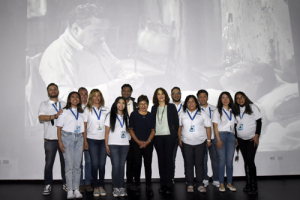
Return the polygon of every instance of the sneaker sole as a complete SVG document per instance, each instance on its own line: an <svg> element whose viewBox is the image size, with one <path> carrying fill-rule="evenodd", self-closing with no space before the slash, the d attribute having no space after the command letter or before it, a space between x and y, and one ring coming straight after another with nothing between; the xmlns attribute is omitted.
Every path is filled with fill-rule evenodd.
<svg viewBox="0 0 300 200"><path fill-rule="evenodd" d="M50 195L50 191L49 193L43 193L44 196Z"/></svg>
<svg viewBox="0 0 300 200"><path fill-rule="evenodd" d="M99 197L101 195L97 194L93 194L94 197Z"/></svg>
<svg viewBox="0 0 300 200"><path fill-rule="evenodd" d="M106 192L105 194L101 194L100 192L100 196L106 196Z"/></svg>

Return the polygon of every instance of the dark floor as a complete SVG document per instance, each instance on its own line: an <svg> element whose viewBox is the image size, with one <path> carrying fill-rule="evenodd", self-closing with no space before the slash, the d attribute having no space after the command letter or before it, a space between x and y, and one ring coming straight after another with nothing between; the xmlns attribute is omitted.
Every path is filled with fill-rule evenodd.
<svg viewBox="0 0 300 200"><path fill-rule="evenodd" d="M141 192L141 196L137 197L132 195L121 199L137 199L141 200L146 199L160 200L164 199L177 200L186 200L199 199L203 200L207 199L214 200L257 200L255 199L264 200L300 200L300 177L298 176L281 177L268 177L260 178L258 182L259 190L258 195L250 196L241 191L245 184L245 182L240 178L234 181L234 186L237 188L237 192L231 192L227 189L225 193L220 193L216 187L211 184L207 187L207 194L200 194L197 190L192 194L186 192L186 186L184 182L175 182L173 195L169 196L163 195L158 193L158 189L160 186L158 182L153 183L154 197L150 198L147 198L145 192L145 183L142 183ZM54 182L52 189L52 193L48 196L42 196L43 184L41 181L8 181L0 180L0 200L15 200L19 199L26 200L65 200L67 195L65 191L62 190L62 185L57 181ZM83 200L92 199L103 199L107 200L116 199L111 195L112 187L110 183L106 183L105 188L107 192L107 196L103 197L93 197L93 193L85 193Z"/></svg>

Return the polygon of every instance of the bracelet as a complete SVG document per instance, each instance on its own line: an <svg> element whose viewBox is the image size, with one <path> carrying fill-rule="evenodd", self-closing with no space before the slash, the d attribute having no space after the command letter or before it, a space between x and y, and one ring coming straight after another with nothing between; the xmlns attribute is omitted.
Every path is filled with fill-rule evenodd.
<svg viewBox="0 0 300 200"><path fill-rule="evenodd" d="M151 143L151 141L152 140L148 139L149 143Z"/></svg>
<svg viewBox="0 0 300 200"><path fill-rule="evenodd" d="M54 116L55 119L57 119L56 113Z"/></svg>
<svg viewBox="0 0 300 200"><path fill-rule="evenodd" d="M211 142L211 140L207 140L207 142Z"/></svg>

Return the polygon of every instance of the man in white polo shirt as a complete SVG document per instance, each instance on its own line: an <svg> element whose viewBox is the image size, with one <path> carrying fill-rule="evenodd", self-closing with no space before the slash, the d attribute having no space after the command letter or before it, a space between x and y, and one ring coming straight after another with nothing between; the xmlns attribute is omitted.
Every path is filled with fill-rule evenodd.
<svg viewBox="0 0 300 200"><path fill-rule="evenodd" d="M211 161L213 176L212 175L213 185L216 185L214 186L219 187L220 183L219 184L218 167L218 162L217 151L216 146L214 142L214 136L213 125L212 128L211 141L207 140L207 141L212 143L212 145L208 148L207 149L204 159L204 178L203 182L205 187L207 187L209 184L209 178L207 174L208 170L207 171L208 151L210 156ZM197 92L197 97L201 107L201 110L205 112L210 118L211 120L213 112L214 111L216 107L210 104L208 104L208 93L207 91L202 89Z"/></svg>
<svg viewBox="0 0 300 200"><path fill-rule="evenodd" d="M44 188L43 195L49 195L51 192L51 187L53 179L53 166L55 159L57 151L59 152L61 167L61 173L63 184L63 190L67 191L65 176L65 167L64 158L62 152L60 151L57 136L57 129L56 125L58 116L62 114L62 109L67 104L58 100L59 91L57 85L51 82L47 87L48 97L49 95L49 100L43 101L40 105L38 113L39 117L39 121L44 124L44 140L45 158L44 181Z"/></svg>
<svg viewBox="0 0 300 200"><path fill-rule="evenodd" d="M181 91L179 87L173 87L171 91L171 94L172 102L176 107L178 115L178 117L181 112L182 112L183 108L182 109L183 105L183 102L181 100ZM179 144L178 137L175 141L175 143L173 155L173 163L174 169L173 182L174 184L175 170L175 164L177 152Z"/></svg>

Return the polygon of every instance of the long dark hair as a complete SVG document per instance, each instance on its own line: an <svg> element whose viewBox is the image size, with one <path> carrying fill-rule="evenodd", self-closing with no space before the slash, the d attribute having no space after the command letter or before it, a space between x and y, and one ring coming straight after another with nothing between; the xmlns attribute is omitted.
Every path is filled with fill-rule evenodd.
<svg viewBox="0 0 300 200"><path fill-rule="evenodd" d="M165 89L160 87L161 88L157 88L154 93L153 98L153 104L158 106L159 105L158 96L157 98L158 94L159 89L160 90L164 93L165 97L165 104L168 104L170 100L169 96L168 95L168 94Z"/></svg>
<svg viewBox="0 0 300 200"><path fill-rule="evenodd" d="M199 103L197 99L194 95L188 95L185 100L183 106L183 111L186 112L187 108L187 104L190 98L193 98L196 104L196 107L199 113L200 111L201 113L201 109Z"/></svg>
<svg viewBox="0 0 300 200"><path fill-rule="evenodd" d="M223 106L222 101L222 97L224 94L228 96L230 101L228 106L229 106L230 109L231 107L233 114L234 112L234 106L233 108L234 103L232 97L229 92L225 91L223 91L220 95L218 101L217 108L220 115L220 119L222 116L222 110Z"/></svg>
<svg viewBox="0 0 300 200"><path fill-rule="evenodd" d="M123 116L126 128L127 131L128 129L128 123L127 118L128 120L128 114L127 110L126 101L124 97L117 97L115 101L112 105L110 115L110 128L113 133L115 129L116 119L117 121L117 116L118 112L117 105L120 99L124 100L125 104L125 107L123 111Z"/></svg>
<svg viewBox="0 0 300 200"><path fill-rule="evenodd" d="M70 109L71 107L71 97L73 94L77 94L79 98L79 103L77 105L77 110L79 113L83 113L83 110L81 106L81 98L80 94L76 91L73 91L69 93L67 100L66 107L65 105L64 109Z"/></svg>
<svg viewBox="0 0 300 200"><path fill-rule="evenodd" d="M251 115L253 112L251 108L250 104L253 104L253 102L245 95L246 94L240 91L238 91L235 95L234 100L235 104L234 102L234 112L233 112L235 117L239 115L240 113L240 107L238 103L237 104L237 99L236 99L238 94L242 95L245 101L244 105L245 107L245 113Z"/></svg>

